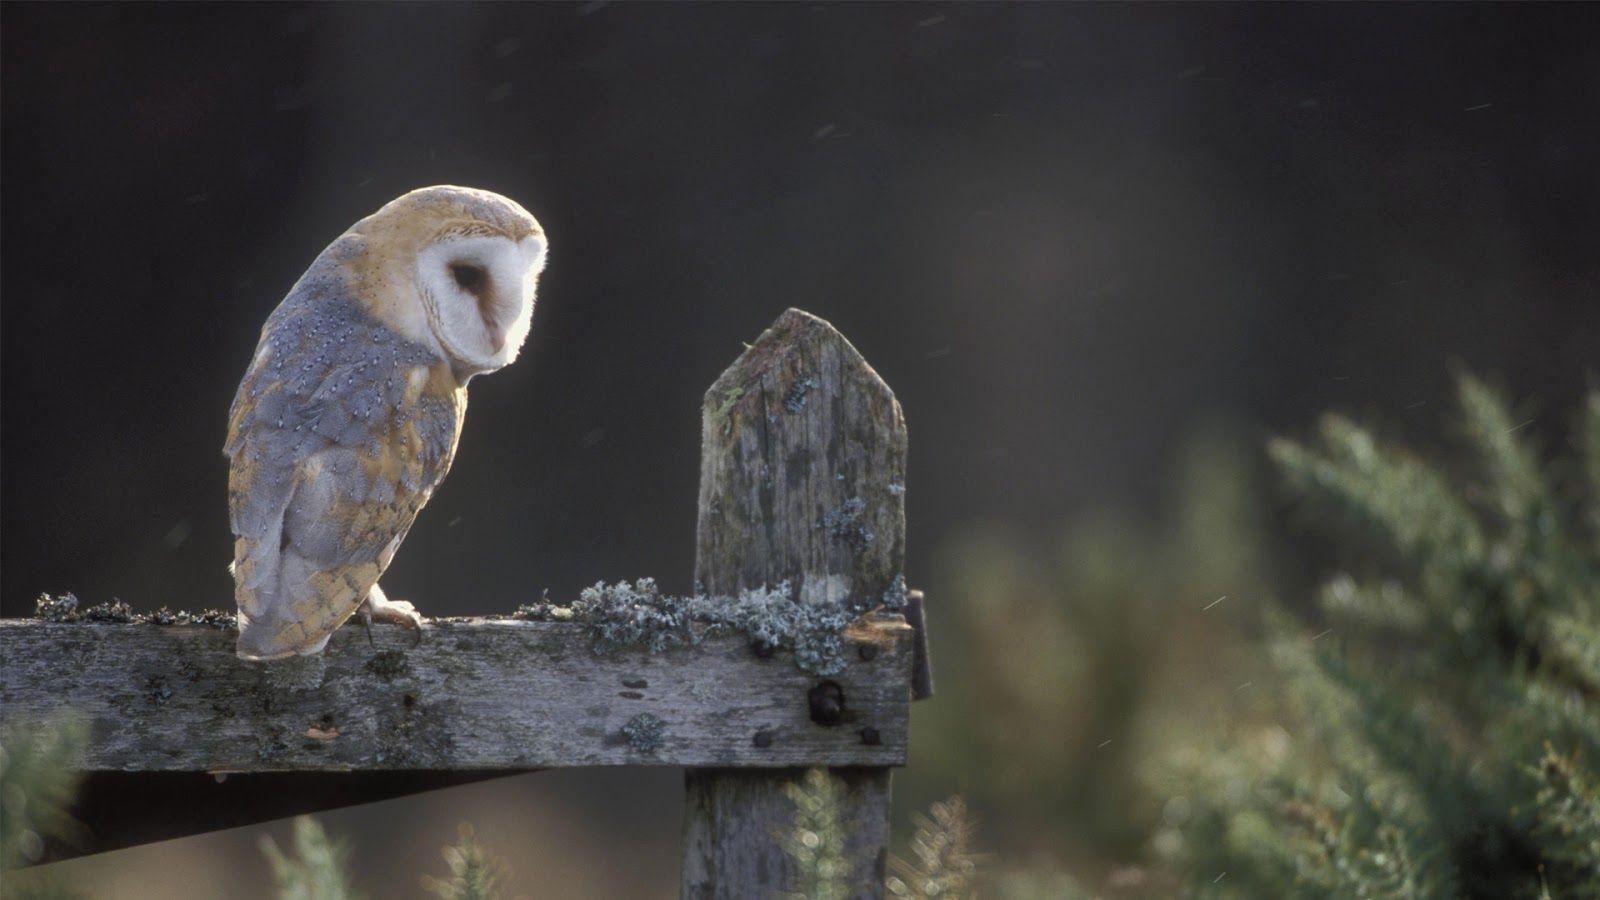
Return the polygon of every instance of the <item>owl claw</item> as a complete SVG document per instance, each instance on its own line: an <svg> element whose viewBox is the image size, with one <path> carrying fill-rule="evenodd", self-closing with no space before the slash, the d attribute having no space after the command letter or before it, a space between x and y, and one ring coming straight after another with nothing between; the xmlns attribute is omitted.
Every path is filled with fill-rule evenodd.
<svg viewBox="0 0 1600 900"><path fill-rule="evenodd" d="M360 618L367 630L368 640L372 642L371 624L374 620L399 625L414 632L413 647L420 645L422 634L422 618L416 611L412 604L406 601L390 600L375 586L372 592L359 609Z"/></svg>

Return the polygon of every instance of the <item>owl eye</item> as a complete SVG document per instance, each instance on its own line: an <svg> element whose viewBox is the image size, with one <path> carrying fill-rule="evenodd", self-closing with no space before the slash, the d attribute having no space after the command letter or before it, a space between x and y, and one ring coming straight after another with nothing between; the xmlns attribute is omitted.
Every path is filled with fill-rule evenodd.
<svg viewBox="0 0 1600 900"><path fill-rule="evenodd" d="M450 267L453 276L458 285L464 290L470 293L477 294L481 292L486 284L487 278L485 271L481 267L463 264L457 264Z"/></svg>

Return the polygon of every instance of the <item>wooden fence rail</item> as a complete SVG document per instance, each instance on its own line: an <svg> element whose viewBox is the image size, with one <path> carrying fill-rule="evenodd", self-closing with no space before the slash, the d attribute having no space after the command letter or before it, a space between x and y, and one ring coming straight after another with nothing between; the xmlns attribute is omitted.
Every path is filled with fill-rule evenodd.
<svg viewBox="0 0 1600 900"><path fill-rule="evenodd" d="M77 812L94 837L91 847L54 848L56 857L243 824L516 772L576 766L669 765L687 768L681 894L696 898L764 896L790 888L795 872L771 835L793 819L783 788L802 767L826 766L846 787L853 895L881 897L888 840L891 768L905 764L910 700L931 691L918 595L903 586L906 427L891 390L828 322L790 309L739 357L705 395L695 578L698 592L717 598L787 585L794 603L861 614L839 636L795 653L727 630L673 649L597 648L595 622L507 618L431 619L418 646L396 629L378 628L376 648L356 629L338 632L322 656L253 666L235 658L231 628L0 619L0 712L7 722L41 720L67 711L90 722L92 738L77 765L89 774Z"/></svg>

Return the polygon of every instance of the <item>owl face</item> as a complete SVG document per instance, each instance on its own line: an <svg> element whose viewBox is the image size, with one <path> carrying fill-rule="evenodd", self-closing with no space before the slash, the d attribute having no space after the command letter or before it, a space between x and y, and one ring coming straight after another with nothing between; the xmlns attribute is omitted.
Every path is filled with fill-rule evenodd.
<svg viewBox="0 0 1600 900"><path fill-rule="evenodd" d="M538 278L545 265L547 242L539 223L517 203L494 193L468 188L440 186L416 190L395 200L352 228L364 247L358 262L375 314L410 339L436 347L462 377L495 370L514 361L529 332Z"/></svg>
<svg viewBox="0 0 1600 900"><path fill-rule="evenodd" d="M514 361L529 332L538 277L544 264L545 244L543 237L530 235L517 241L506 235L458 235L446 232L417 255L416 285L433 335L459 369L474 372L492 371Z"/></svg>

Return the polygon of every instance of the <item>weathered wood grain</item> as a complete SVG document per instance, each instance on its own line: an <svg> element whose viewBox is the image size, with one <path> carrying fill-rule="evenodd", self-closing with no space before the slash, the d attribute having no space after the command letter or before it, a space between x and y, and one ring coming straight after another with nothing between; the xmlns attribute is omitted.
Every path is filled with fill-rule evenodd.
<svg viewBox="0 0 1600 900"><path fill-rule="evenodd" d="M899 619L863 621L848 632L850 666L829 680L806 674L782 650L762 658L744 640L728 637L657 655L638 650L598 656L583 626L571 623L473 619L433 622L413 649L409 632L376 626L379 649L372 649L359 629L341 629L324 655L285 663L245 664L234 655L232 631L203 627L0 620L0 707L6 722L36 720L69 710L91 721L93 737L77 765L85 770L243 772L373 770L516 770L585 766L648 765L775 767L802 765L901 765L906 760L907 684L913 652L911 630ZM824 680L838 684L845 699L842 724L825 726L812 721L811 693Z"/></svg>
<svg viewBox="0 0 1600 900"><path fill-rule="evenodd" d="M783 314L707 391L703 407L702 461L695 578L705 591L719 595L788 581L800 602L845 602L857 609L898 608L904 597L906 431L901 411L890 389L838 331L817 317L792 308ZM791 826L795 810L782 789L793 774L719 770L688 772L681 896L696 898L768 897L794 888L792 864L772 835ZM881 897L889 826L889 768L870 768L832 774L849 784L844 816L853 833L848 881L852 896ZM883 688L910 697L910 671Z"/></svg>

